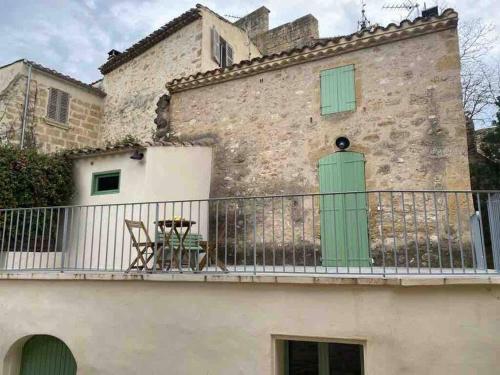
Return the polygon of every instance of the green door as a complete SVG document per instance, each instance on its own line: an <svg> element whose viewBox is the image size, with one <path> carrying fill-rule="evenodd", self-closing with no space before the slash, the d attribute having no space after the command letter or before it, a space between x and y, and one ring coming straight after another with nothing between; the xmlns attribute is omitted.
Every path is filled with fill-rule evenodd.
<svg viewBox="0 0 500 375"><path fill-rule="evenodd" d="M321 230L322 262L323 266L369 266L370 262L368 250L368 224L366 194L362 193L343 194L325 195L320 196ZM337 193L357 191L365 192L365 184L364 155L359 153L343 151L323 157L319 162L320 193Z"/></svg>
<svg viewBox="0 0 500 375"><path fill-rule="evenodd" d="M52 336L46 335L36 335L27 341L23 347L21 367L20 375L75 375L77 367L76 362L69 348L60 340Z"/></svg>

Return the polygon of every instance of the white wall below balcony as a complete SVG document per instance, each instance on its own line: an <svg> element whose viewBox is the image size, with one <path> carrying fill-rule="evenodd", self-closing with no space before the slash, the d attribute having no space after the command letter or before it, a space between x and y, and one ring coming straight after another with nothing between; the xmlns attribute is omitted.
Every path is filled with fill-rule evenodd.
<svg viewBox="0 0 500 375"><path fill-rule="evenodd" d="M54 280L60 276L54 274L51 280L16 280L15 275L0 280L1 311L0 318L0 361L4 361L0 375L11 375L22 346L15 343L32 334L51 334L63 340L71 350L76 360L79 375L94 374L143 374L278 375L275 339L284 337L335 340L351 340L364 344L365 373L370 375L403 374L494 374L498 369L500 288L499 284L437 285L422 285L409 287L389 285L346 285L347 279L337 278L338 284L323 285L298 277L287 277L303 284L240 282L224 283L225 274L208 282L174 281L171 275L150 275L153 281L141 281L141 275L129 275L130 280L114 281L81 280L75 275L74 280ZM65 273L64 278L72 277Z"/></svg>

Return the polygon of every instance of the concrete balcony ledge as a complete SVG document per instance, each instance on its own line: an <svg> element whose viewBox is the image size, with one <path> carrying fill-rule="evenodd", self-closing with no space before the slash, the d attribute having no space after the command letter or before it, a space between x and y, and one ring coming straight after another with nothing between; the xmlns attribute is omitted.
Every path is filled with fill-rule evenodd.
<svg viewBox="0 0 500 375"><path fill-rule="evenodd" d="M349 285L372 286L400 286L404 287L423 286L466 285L489 285L500 284L500 275L485 274L479 275L392 275L388 276L376 275L322 275L300 274L291 275L285 274L229 274L155 273L91 272L76 272L72 271L64 272L49 271L43 272L34 272L25 271L21 272L0 272L0 281L11 280L69 281L123 281L176 282L223 283L262 284L292 284L315 285Z"/></svg>

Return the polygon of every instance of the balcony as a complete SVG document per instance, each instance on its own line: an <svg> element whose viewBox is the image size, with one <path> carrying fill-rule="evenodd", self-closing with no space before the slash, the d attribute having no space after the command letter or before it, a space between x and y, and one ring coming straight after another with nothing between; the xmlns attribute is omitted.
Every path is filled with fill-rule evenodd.
<svg viewBox="0 0 500 375"><path fill-rule="evenodd" d="M368 191L343 193L245 197L103 205L0 209L0 272L108 272L136 274L153 273L247 274L364 275L487 275L500 273L500 191Z"/></svg>

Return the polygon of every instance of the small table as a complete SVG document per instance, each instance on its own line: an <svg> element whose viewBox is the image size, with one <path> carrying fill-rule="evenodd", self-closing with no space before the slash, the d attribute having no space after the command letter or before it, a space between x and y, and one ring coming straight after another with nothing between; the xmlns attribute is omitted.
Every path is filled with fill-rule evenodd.
<svg viewBox="0 0 500 375"><path fill-rule="evenodd" d="M179 219L172 220L170 219L165 219L154 222L165 236L164 244L165 242L165 247L169 244L171 236L175 235L179 241L177 248L173 249L172 260L172 264L176 267L182 272L182 250L186 251L184 241L186 238L192 227L196 222L191 220ZM167 234L167 228L171 228L170 229ZM186 228L183 232L182 228ZM180 232L178 228L181 228Z"/></svg>

